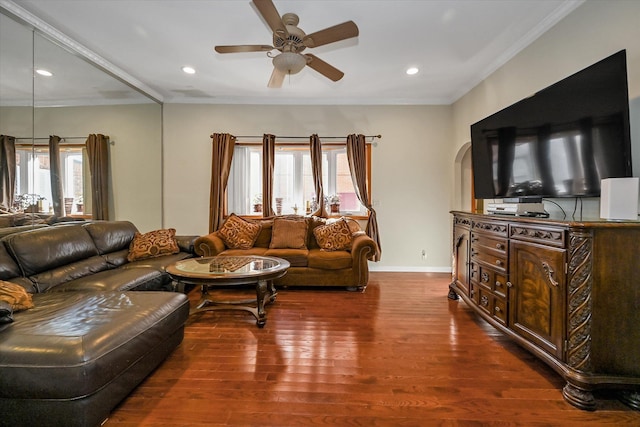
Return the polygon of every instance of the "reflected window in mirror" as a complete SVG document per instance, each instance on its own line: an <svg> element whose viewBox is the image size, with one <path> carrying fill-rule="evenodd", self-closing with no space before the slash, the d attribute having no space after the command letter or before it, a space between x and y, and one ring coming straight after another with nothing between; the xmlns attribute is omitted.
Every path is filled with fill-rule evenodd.
<svg viewBox="0 0 640 427"><path fill-rule="evenodd" d="M22 209L29 209L24 205L28 204L41 213L53 213L50 170L50 158L48 146L17 145L16 150L16 183L15 200L23 205L15 208ZM60 148L61 171L66 215L82 215L86 213L84 202L84 193L85 183L89 183L89 176L85 173L86 167L86 150L83 145L67 145Z"/></svg>

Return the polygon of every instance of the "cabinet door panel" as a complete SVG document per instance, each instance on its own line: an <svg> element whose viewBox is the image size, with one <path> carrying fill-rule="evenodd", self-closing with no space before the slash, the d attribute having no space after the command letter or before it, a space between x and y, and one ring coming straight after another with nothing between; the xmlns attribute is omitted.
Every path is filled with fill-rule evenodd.
<svg viewBox="0 0 640 427"><path fill-rule="evenodd" d="M565 258L565 250L516 241L511 241L510 246L510 255L511 259L509 279L511 285L509 291L509 326L516 332L558 358L563 359L563 345L565 333L564 317L565 313L565 276L564 272Z"/></svg>

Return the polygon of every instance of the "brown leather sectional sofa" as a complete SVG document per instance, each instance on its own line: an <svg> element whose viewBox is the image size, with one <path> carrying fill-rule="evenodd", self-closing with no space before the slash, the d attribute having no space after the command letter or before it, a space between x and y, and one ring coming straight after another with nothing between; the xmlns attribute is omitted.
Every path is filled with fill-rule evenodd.
<svg viewBox="0 0 640 427"><path fill-rule="evenodd" d="M0 325L0 425L44 425L89 426L100 425L108 416L111 410L124 398L180 344L189 310L188 298L182 293L171 292L171 280L164 270L165 266L175 261L193 256L193 243L196 236L177 238L181 252L132 262L127 261L128 248L137 230L132 223L125 221L97 221L47 227L8 235L0 240L0 279L21 285L33 295L34 308L13 313L13 322Z"/></svg>
<svg viewBox="0 0 640 427"><path fill-rule="evenodd" d="M345 287L351 290L362 290L367 286L369 277L368 261L376 252L378 248L374 240L361 231L357 221L350 219L346 219L353 233L351 245L348 249L330 251L321 249L314 233L315 228L327 225L328 219L313 216L303 217L288 216L283 219L293 219L306 222L307 228L305 245L301 248L289 248L273 247L273 233L274 221L281 217L273 217L252 221L261 225L261 229L252 247L248 249L232 249L228 247L218 231L209 234L196 239L195 244L196 253L203 256L215 256L220 255L227 256L249 255L272 256L286 259L291 265L285 276L275 281L276 286L330 286Z"/></svg>

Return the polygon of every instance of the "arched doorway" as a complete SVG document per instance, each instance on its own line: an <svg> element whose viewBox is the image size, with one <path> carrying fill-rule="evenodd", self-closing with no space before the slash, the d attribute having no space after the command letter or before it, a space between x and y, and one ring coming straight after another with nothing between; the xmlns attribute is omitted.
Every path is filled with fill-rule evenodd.
<svg viewBox="0 0 640 427"><path fill-rule="evenodd" d="M454 182L455 182L454 210L471 211L476 211L476 205L473 196L472 162L471 159L471 143L467 142L461 146L456 155L454 168L455 174Z"/></svg>

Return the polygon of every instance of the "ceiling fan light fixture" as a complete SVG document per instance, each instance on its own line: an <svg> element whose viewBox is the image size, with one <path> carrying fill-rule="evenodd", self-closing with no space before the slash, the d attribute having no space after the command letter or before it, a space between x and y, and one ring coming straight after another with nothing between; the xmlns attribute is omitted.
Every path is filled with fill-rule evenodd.
<svg viewBox="0 0 640 427"><path fill-rule="evenodd" d="M282 52L273 58L272 62L275 68L284 73L289 74L295 74L301 71L305 67L306 63L306 59L302 54L291 52Z"/></svg>

